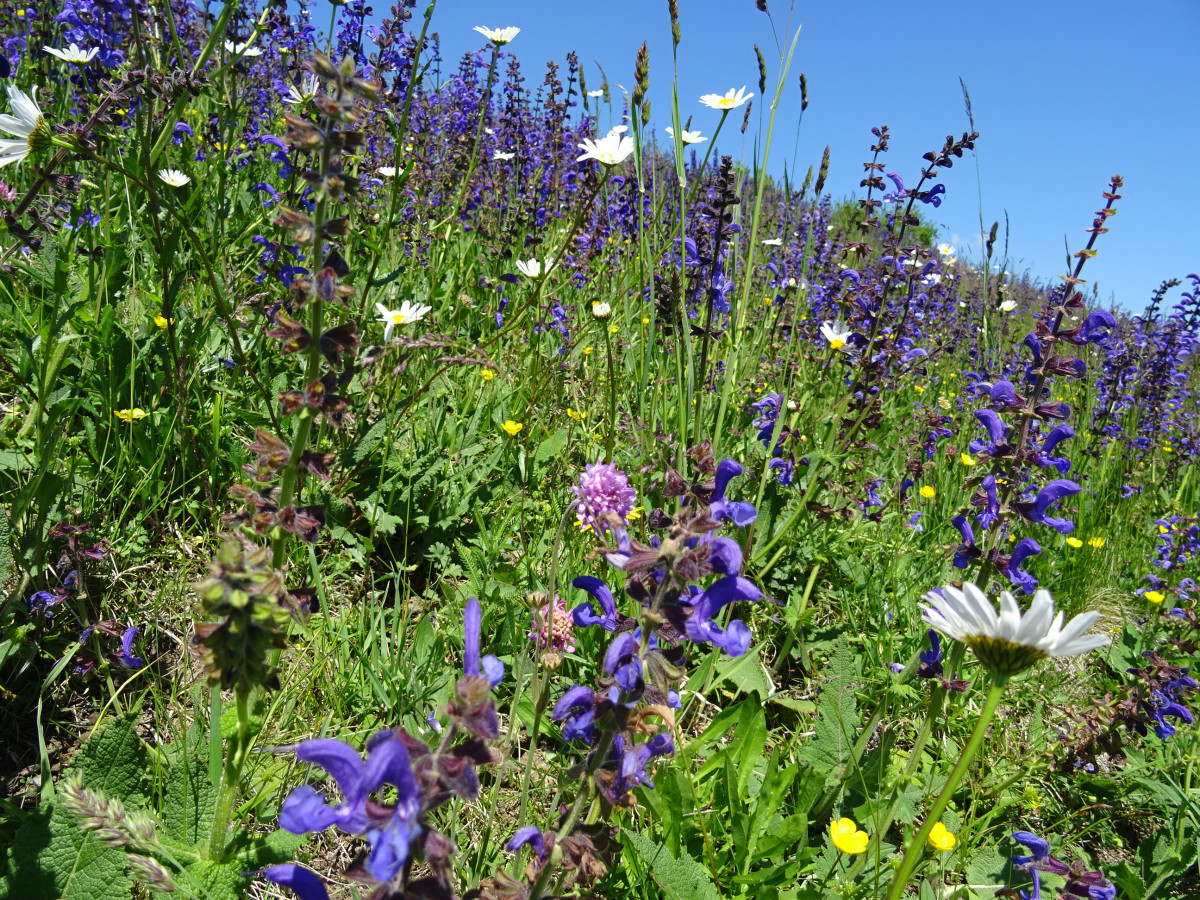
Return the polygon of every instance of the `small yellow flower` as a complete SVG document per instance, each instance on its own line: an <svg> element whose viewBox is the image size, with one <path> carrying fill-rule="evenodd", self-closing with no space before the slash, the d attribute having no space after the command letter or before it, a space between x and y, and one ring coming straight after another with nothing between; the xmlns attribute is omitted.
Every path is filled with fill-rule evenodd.
<svg viewBox="0 0 1200 900"><path fill-rule="evenodd" d="M830 825L831 837L836 848L844 853L855 855L865 852L870 837L864 831L858 830L855 822L848 818L842 818Z"/></svg>
<svg viewBox="0 0 1200 900"><path fill-rule="evenodd" d="M963 465L969 467L977 465L977 461L964 452L960 454L960 460Z"/></svg>
<svg viewBox="0 0 1200 900"><path fill-rule="evenodd" d="M156 315L153 319L155 325L161 329L166 329L170 325L176 323L174 318L169 319L161 315Z"/></svg>
<svg viewBox="0 0 1200 900"><path fill-rule="evenodd" d="M1066 543L1073 548L1079 548L1083 546L1083 543L1080 539L1073 537L1066 538Z"/></svg>
<svg viewBox="0 0 1200 900"><path fill-rule="evenodd" d="M926 499L933 499L936 495L936 490L933 486L925 485L920 488L919 491L920 496Z"/></svg>
<svg viewBox="0 0 1200 900"><path fill-rule="evenodd" d="M928 838L929 844L939 851L948 851L953 850L956 844L956 839L955 835L947 830L943 823L937 822L933 827Z"/></svg>
<svg viewBox="0 0 1200 900"><path fill-rule="evenodd" d="M582 348L582 352L584 356L588 356L593 352L593 348L590 346L586 346Z"/></svg>
<svg viewBox="0 0 1200 900"><path fill-rule="evenodd" d="M914 389L919 393L923 393L927 389L923 385L915 384Z"/></svg>
<svg viewBox="0 0 1200 900"><path fill-rule="evenodd" d="M1164 444L1163 447L1164 452L1170 453L1174 451L1170 444Z"/></svg>
<svg viewBox="0 0 1200 900"><path fill-rule="evenodd" d="M643 325L647 325L651 323L649 317L643 317L642 322Z"/></svg>
<svg viewBox="0 0 1200 900"><path fill-rule="evenodd" d="M632 508L626 516L627 521L635 521L641 518L643 511L643 507L639 506Z"/></svg>
<svg viewBox="0 0 1200 900"><path fill-rule="evenodd" d="M1088 540L1089 546L1096 549L1102 548L1106 543L1106 539L1103 537L1094 537Z"/></svg>
<svg viewBox="0 0 1200 900"><path fill-rule="evenodd" d="M617 334L619 330L619 327L615 324L610 327L610 332L613 334Z"/></svg>
<svg viewBox="0 0 1200 900"><path fill-rule="evenodd" d="M567 412L568 416L573 420L580 423L587 415L586 411L579 411L568 407Z"/></svg>
<svg viewBox="0 0 1200 900"><path fill-rule="evenodd" d="M1146 599L1154 603L1162 603L1165 599L1165 595L1159 591L1149 591L1144 594Z"/></svg>
<svg viewBox="0 0 1200 900"><path fill-rule="evenodd" d="M504 422L501 427L506 432L511 436L515 436L523 429L523 424L509 419Z"/></svg>
<svg viewBox="0 0 1200 900"><path fill-rule="evenodd" d="M115 410L113 414L126 423L131 424L136 420L146 417L148 413L140 408Z"/></svg>
<svg viewBox="0 0 1200 900"><path fill-rule="evenodd" d="M482 370L481 375L484 381L489 381L493 380L495 376L495 372L492 370L486 368Z"/></svg>

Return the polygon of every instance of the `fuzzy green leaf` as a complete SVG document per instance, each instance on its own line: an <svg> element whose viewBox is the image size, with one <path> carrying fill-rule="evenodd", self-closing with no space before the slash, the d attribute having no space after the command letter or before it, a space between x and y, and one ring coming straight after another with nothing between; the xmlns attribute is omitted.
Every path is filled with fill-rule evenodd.
<svg viewBox="0 0 1200 900"><path fill-rule="evenodd" d="M680 858L674 858L667 849L634 832L625 831L622 836L628 847L632 848L649 867L652 876L668 900L718 900L718 894L706 869L692 858L680 847Z"/></svg>
<svg viewBox="0 0 1200 900"><path fill-rule="evenodd" d="M108 900L129 896L133 881L125 874L125 856L122 851L102 843L80 830L74 816L60 802L48 810L40 810L26 818L17 832L11 852L8 875L0 888L0 898L7 900Z"/></svg>

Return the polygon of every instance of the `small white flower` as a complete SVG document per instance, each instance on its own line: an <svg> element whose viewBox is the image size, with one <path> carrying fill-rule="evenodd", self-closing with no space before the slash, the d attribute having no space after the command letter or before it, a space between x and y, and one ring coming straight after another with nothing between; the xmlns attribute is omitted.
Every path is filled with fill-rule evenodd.
<svg viewBox="0 0 1200 900"><path fill-rule="evenodd" d="M395 176L397 172L396 168L392 166L380 166L375 170L378 175L388 178L391 178Z"/></svg>
<svg viewBox="0 0 1200 900"><path fill-rule="evenodd" d="M42 47L46 52L65 62L83 64L90 62L99 53L99 48L95 47L87 50L80 48L76 43L72 42L65 51L47 46Z"/></svg>
<svg viewBox="0 0 1200 900"><path fill-rule="evenodd" d="M584 139L583 143L579 144L579 148L585 151L576 161L581 161L593 159L608 167L616 166L629 157L634 151L634 143L631 137L622 136L627 127L622 125L611 129L605 137L595 141Z"/></svg>
<svg viewBox="0 0 1200 900"><path fill-rule="evenodd" d="M11 84L6 88L12 115L4 114L0 116L0 131L13 135L15 139L0 139L0 168L12 163L18 163L34 149L40 149L49 144L49 129L44 116L36 101L36 89L32 95L27 95Z"/></svg>
<svg viewBox="0 0 1200 900"><path fill-rule="evenodd" d="M765 246L782 246L782 238L775 237L777 238L765 239L761 242Z"/></svg>
<svg viewBox="0 0 1200 900"><path fill-rule="evenodd" d="M518 27L509 26L504 28L492 29L485 26L475 26L473 30L479 33L499 47L510 42L518 35L521 29Z"/></svg>
<svg viewBox="0 0 1200 900"><path fill-rule="evenodd" d="M288 85L288 95L281 98L283 103L301 105L316 97L320 84L319 78L315 74L309 73L304 76L299 87Z"/></svg>
<svg viewBox="0 0 1200 900"><path fill-rule="evenodd" d="M942 279L942 275L939 273L931 273L922 279L923 283L929 285L936 285L941 283Z"/></svg>
<svg viewBox="0 0 1200 900"><path fill-rule="evenodd" d="M610 304L602 301L593 301L592 308L592 313L594 317L601 320L606 319L611 315L612 311Z"/></svg>
<svg viewBox="0 0 1200 900"><path fill-rule="evenodd" d="M1079 655L1109 644L1107 635L1084 634L1100 617L1097 612L1087 612L1076 616L1063 628L1064 613L1056 612L1050 593L1042 588L1035 592L1029 611L1023 616L1012 593L1001 591L999 616L991 602L975 584L966 581L961 590L951 586L926 594L923 618L927 624L951 638L966 644L988 669L1006 675L1015 674L1048 657L1058 658Z"/></svg>
<svg viewBox="0 0 1200 900"><path fill-rule="evenodd" d="M224 44L226 52L238 56L252 58L260 56L263 51L259 48L250 46L250 41L239 43L235 43L227 40Z"/></svg>
<svg viewBox="0 0 1200 900"><path fill-rule="evenodd" d="M190 177L178 170L174 169L161 169L157 171L158 178L171 187L183 187L191 181Z"/></svg>
<svg viewBox="0 0 1200 900"><path fill-rule="evenodd" d="M955 250L949 243L942 243L937 246L938 251L942 256L953 257L957 254Z"/></svg>
<svg viewBox="0 0 1200 900"><path fill-rule="evenodd" d="M431 310L430 306L413 303L407 300L402 302L399 308L394 310L389 309L379 302L375 304L385 328L384 340L390 342L396 325L405 325L417 322Z"/></svg>
<svg viewBox="0 0 1200 900"><path fill-rule="evenodd" d="M820 332L825 338L833 349L840 350L848 346L850 337L853 333L851 329L841 323L837 323L826 321L821 325Z"/></svg>
<svg viewBox="0 0 1200 900"><path fill-rule="evenodd" d="M999 307L1000 311L1007 313L1015 309L1017 305L1016 301L1010 299L1002 302Z"/></svg>
<svg viewBox="0 0 1200 900"><path fill-rule="evenodd" d="M703 142L708 139L702 135L700 131L690 131L684 130L682 133L682 143L686 145ZM665 129L666 134L673 140L674 134L672 127L668 126Z"/></svg>
<svg viewBox="0 0 1200 900"><path fill-rule="evenodd" d="M724 111L732 110L742 105L752 98L754 94L745 94L745 86L735 91L731 88L724 96L713 94L704 95L699 99L702 104L711 108Z"/></svg>
<svg viewBox="0 0 1200 900"><path fill-rule="evenodd" d="M605 92L601 89L597 89L599 90L588 91L587 96L591 98L598 98L603 96Z"/></svg>
<svg viewBox="0 0 1200 900"><path fill-rule="evenodd" d="M517 261L516 265L519 272L529 278L535 279L541 276L543 269L541 262L535 258L525 261ZM548 265L545 270L548 272L550 267Z"/></svg>
<svg viewBox="0 0 1200 900"><path fill-rule="evenodd" d="M497 161L509 161L515 157L515 153L509 152L494 151L493 159Z"/></svg>

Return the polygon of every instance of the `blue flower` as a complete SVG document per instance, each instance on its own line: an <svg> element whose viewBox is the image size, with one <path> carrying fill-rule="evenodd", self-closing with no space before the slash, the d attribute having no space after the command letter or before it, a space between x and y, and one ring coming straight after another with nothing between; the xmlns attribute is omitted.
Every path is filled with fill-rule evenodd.
<svg viewBox="0 0 1200 900"><path fill-rule="evenodd" d="M1006 440L1009 429L994 411L987 409L981 409L974 413L975 417L988 431L990 443L973 439L969 444L970 453L986 453L990 456L995 457L1003 456L1011 450Z"/></svg>
<svg viewBox="0 0 1200 900"><path fill-rule="evenodd" d="M464 674L469 677L486 677L492 688L496 687L503 678L504 665L496 656L488 655L480 659L480 635L482 620L482 614L478 601L473 597L467 601L464 612Z"/></svg>
<svg viewBox="0 0 1200 900"><path fill-rule="evenodd" d="M1053 503L1081 492L1082 488L1074 482L1066 479L1056 479L1049 482L1040 490L1032 503L1018 502L1012 504L1022 516L1030 521L1045 525L1065 535L1071 533L1075 526L1071 520L1046 515L1046 511Z"/></svg>
<svg viewBox="0 0 1200 900"><path fill-rule="evenodd" d="M995 477L990 475L980 484L986 494L986 502L984 510L976 519L982 529L986 530L999 519L999 504Z"/></svg>
<svg viewBox="0 0 1200 900"><path fill-rule="evenodd" d="M730 458L725 458L717 466L713 496L709 504L710 516L716 523L728 518L738 527L746 527L755 521L757 513L752 503L727 500L725 494L729 481L743 473L743 468L738 462Z"/></svg>
<svg viewBox="0 0 1200 900"><path fill-rule="evenodd" d="M291 889L303 900L328 900L328 894L322 881L313 871L292 863L276 865L259 871L243 873L244 877L259 874L270 881Z"/></svg>
<svg viewBox="0 0 1200 900"><path fill-rule="evenodd" d="M572 585L589 593L600 605L601 615L596 614L592 603L586 602L575 607L572 611L572 616L576 625L583 627L598 624L608 632L615 632L619 623L614 596L606 584L598 578L591 576L579 576L572 581Z"/></svg>
<svg viewBox="0 0 1200 900"><path fill-rule="evenodd" d="M316 790L307 785L295 789L284 802L279 819L280 827L295 834L304 834L334 826L347 833L366 837L372 847L364 863L367 872L380 883L389 882L408 860L410 844L420 835L421 828L417 820L420 811L421 795L404 745L391 730L377 733L368 743L369 756L365 763L353 748L337 739L316 739L299 743L294 749L298 759L318 765L333 776L343 796L343 802L336 806L328 804ZM387 807L376 801L368 803L369 797L386 783L398 789L395 806Z"/></svg>
<svg viewBox="0 0 1200 900"><path fill-rule="evenodd" d="M956 568L965 569L969 567L972 561L979 559L982 554L976 545L974 533L968 521L962 516L954 516L950 522L958 529L962 538L960 545L956 548L953 563Z"/></svg>
<svg viewBox="0 0 1200 900"><path fill-rule="evenodd" d="M731 656L739 656L746 652L752 636L747 626L739 620L731 620L724 630L713 620L720 610L730 603L740 600L757 601L761 596L761 592L752 582L739 576L730 575L717 580L701 593L694 603L692 615L686 622L686 633L688 638L697 643L710 643L723 649Z"/></svg>
<svg viewBox="0 0 1200 900"><path fill-rule="evenodd" d="M596 695L592 689L581 685L573 685L556 704L551 714L551 719L556 722L562 722L563 740L570 741L581 739L590 745L594 739Z"/></svg>
<svg viewBox="0 0 1200 900"><path fill-rule="evenodd" d="M141 669L145 664L143 659L132 655L132 645L140 633L138 627L130 627L123 632L121 643L121 651L113 657L122 668L129 669Z"/></svg>
<svg viewBox="0 0 1200 900"><path fill-rule="evenodd" d="M1044 467L1054 466L1060 474L1067 474L1071 466L1071 461L1063 457L1050 456L1060 442L1075 436L1074 431L1069 425L1055 425L1047 435L1042 447L1033 455L1032 462L1039 467Z"/></svg>
<svg viewBox="0 0 1200 900"><path fill-rule="evenodd" d="M1026 538L1018 542L1008 562L1000 567L1003 574L1008 577L1011 583L1028 594L1032 593L1038 582L1034 576L1024 571L1020 567L1027 558L1041 553L1041 547L1036 541L1030 538Z"/></svg>

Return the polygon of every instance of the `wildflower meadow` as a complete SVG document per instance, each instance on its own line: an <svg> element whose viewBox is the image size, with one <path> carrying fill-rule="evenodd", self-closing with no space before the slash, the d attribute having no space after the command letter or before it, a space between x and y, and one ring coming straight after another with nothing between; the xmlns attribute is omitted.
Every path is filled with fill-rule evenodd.
<svg viewBox="0 0 1200 900"><path fill-rule="evenodd" d="M528 60L506 12L474 29L475 52L442 58L438 4L240 0L0 0L0 578L0 896L21 900L175 897L414 900L667 897L1102 900L1200 896L1200 743L1194 723L1200 565L1200 275L1168 271L1154 295L1106 304L1088 282L1093 258L1121 240L1122 176L1094 185L1094 208L1060 210L1069 263L1053 280L1009 272L1003 223L984 222L978 258L961 255L932 221L942 203L974 203L972 160L988 138L969 122L912 159L891 154L888 125L865 123L853 198L827 192L830 151L786 172L775 165L796 124L775 120L781 96L810 100L794 11L748 0L729 15L768 17L778 42L755 47L744 79L650 107L650 83L678 85L672 58ZM686 4L665 0L652 20L677 49L687 38Z"/></svg>

